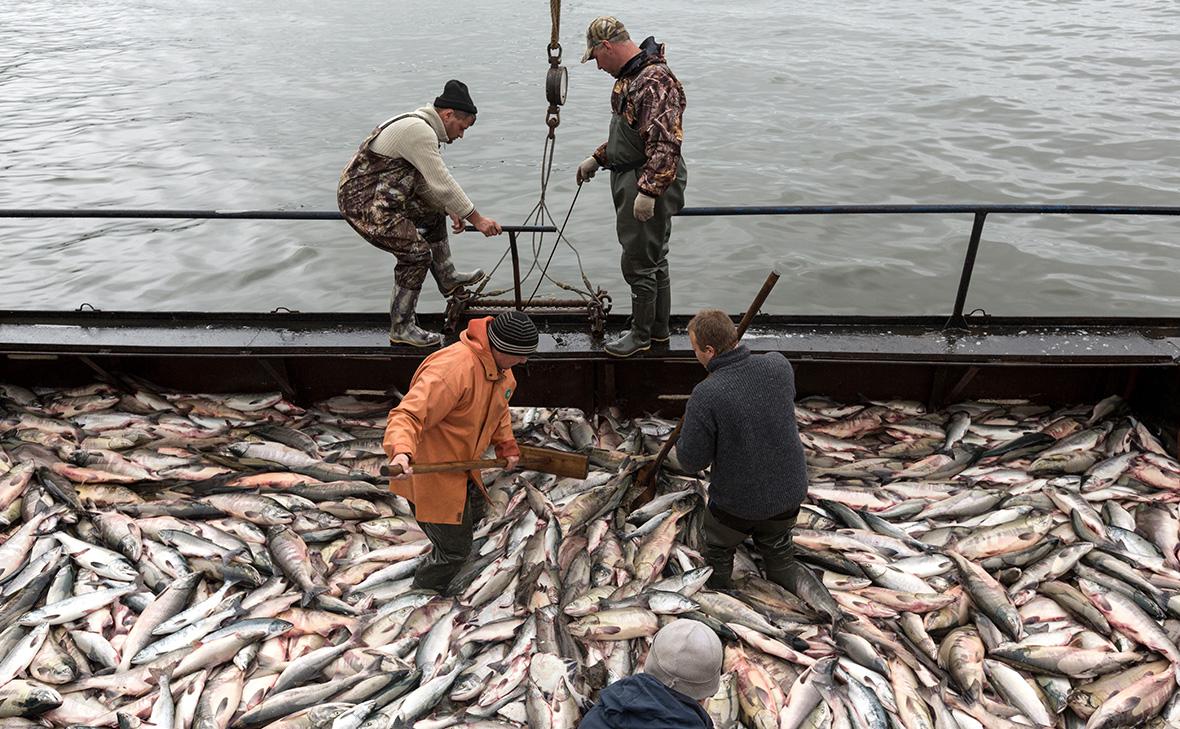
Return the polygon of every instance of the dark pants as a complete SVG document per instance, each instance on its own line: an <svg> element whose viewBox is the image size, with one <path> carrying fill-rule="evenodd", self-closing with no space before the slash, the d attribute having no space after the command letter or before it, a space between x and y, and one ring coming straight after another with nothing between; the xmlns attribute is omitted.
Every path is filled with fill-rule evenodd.
<svg viewBox="0 0 1180 729"><path fill-rule="evenodd" d="M798 509L763 520L749 520L740 518L710 506L705 509L703 528L706 545L704 555L707 564L714 569L707 585L715 590L731 587L735 550L748 537L752 536L755 549L762 558L768 579L788 589L794 587L791 575L791 566L794 562L794 548L791 532L797 519Z"/></svg>
<svg viewBox="0 0 1180 729"><path fill-rule="evenodd" d="M642 169L648 160L646 146L640 134L618 114L613 113L605 156L612 162L610 182L616 214L616 232L622 248L621 265L623 275L635 300L642 302L654 301L661 287L671 291L667 258L671 229L671 218L683 208L687 181L687 168L682 158L677 161L676 177L655 201L653 217L644 223L635 219L633 209L638 192L637 183Z"/></svg>
<svg viewBox="0 0 1180 729"><path fill-rule="evenodd" d="M485 505L482 494L470 480L467 485L467 495L462 522L458 524L448 524L417 522L432 544L432 550L416 571L413 583L414 589L431 589L445 594L450 582L469 558L473 537L473 525L483 517Z"/></svg>
<svg viewBox="0 0 1180 729"><path fill-rule="evenodd" d="M623 277L631 289L632 296L643 301L655 300L660 287L670 287L668 256L673 216L683 207L684 179L680 179L656 200L654 215L649 221L641 222L635 219L633 209L637 192L637 171L612 174L612 195L616 210L616 231L622 249L621 266Z"/></svg>

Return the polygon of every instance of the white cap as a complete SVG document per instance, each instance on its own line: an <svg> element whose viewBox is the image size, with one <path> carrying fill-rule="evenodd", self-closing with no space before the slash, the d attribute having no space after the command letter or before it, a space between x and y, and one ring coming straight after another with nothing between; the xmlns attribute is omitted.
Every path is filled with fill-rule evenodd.
<svg viewBox="0 0 1180 729"><path fill-rule="evenodd" d="M715 694L718 690L723 660L723 646L714 631L702 623L691 619L678 619L668 624L655 635L644 666L644 671L668 687L697 700L702 700Z"/></svg>

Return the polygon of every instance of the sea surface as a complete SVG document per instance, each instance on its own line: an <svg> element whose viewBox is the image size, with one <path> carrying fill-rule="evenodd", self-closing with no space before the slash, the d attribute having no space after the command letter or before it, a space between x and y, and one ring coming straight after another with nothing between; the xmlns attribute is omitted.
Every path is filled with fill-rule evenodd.
<svg viewBox="0 0 1180 729"><path fill-rule="evenodd" d="M947 0L698 3L649 0L643 3L563 2L559 35L571 83L556 136L544 218L567 227L547 274L579 289L585 279L612 292L618 312L629 309L605 175L584 186L573 207L575 166L606 138L611 79L591 64L578 65L587 21L600 14L618 14L638 39L654 34L687 91L685 138L689 206L974 203L1180 205L1180 29L1173 4L1146 0L1024 0L1006 3ZM445 151L447 162L480 211L506 224L534 222L542 184L549 3L489 0L476 3L274 0L19 0L0 8L0 208L69 208L334 210L338 175L364 137L383 119L431 101L450 77L466 81L480 110L477 124ZM385 311L394 259L363 242L344 222L0 219L0 309L217 310ZM794 314L942 314L951 310L972 216L686 217L675 221L671 257L675 311L711 306L742 312L772 266L783 274L766 310ZM1180 316L1180 217L992 216L988 219L967 307L997 315ZM506 240L467 233L451 238L459 267L496 267L494 289L511 286ZM556 236L521 238L524 266L550 258ZM419 308L438 311L442 299L431 291ZM544 281L538 296L573 295ZM524 288L530 294L540 275L534 270Z"/></svg>

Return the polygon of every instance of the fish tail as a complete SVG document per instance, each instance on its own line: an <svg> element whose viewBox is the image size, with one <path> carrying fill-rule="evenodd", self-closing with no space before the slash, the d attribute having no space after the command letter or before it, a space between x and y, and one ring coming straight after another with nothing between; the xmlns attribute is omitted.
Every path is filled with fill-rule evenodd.
<svg viewBox="0 0 1180 729"><path fill-rule="evenodd" d="M301 607L307 607L318 596L328 591L328 588L324 586L315 586L310 589L303 591L303 596L301 600Z"/></svg>

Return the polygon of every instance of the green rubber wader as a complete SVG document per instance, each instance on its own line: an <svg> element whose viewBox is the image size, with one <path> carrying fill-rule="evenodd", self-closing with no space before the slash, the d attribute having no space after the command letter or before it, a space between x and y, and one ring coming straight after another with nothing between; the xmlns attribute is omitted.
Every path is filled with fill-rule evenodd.
<svg viewBox="0 0 1180 729"><path fill-rule="evenodd" d="M682 158L678 163L676 178L663 194L656 198L653 217L646 222L635 220L633 207L637 192L637 182L640 170L647 160L642 139L638 133L628 125L622 116L615 113L612 117L605 155L611 164L611 190L616 213L616 231L622 249L621 266L624 279L630 285L633 298L648 301L655 301L660 280L668 287L669 275L667 257L671 232L671 219L684 205L684 193L687 182L687 170Z"/></svg>

